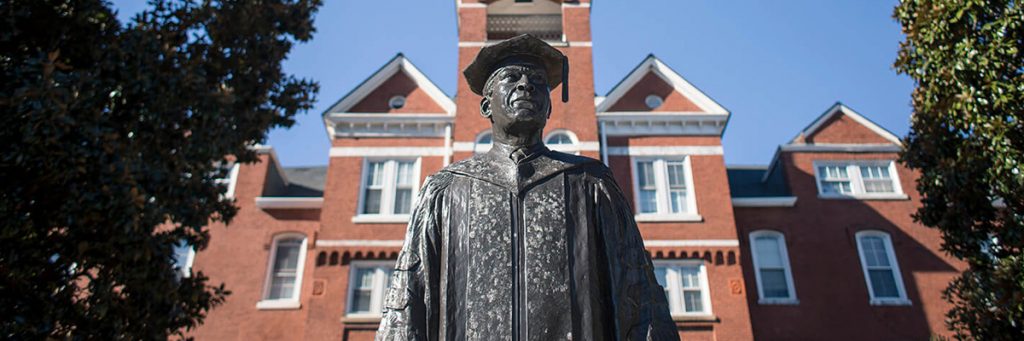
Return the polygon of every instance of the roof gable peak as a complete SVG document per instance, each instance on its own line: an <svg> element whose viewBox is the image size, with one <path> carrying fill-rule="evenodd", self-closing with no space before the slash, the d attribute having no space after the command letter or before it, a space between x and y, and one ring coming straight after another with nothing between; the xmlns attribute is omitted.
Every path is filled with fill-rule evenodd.
<svg viewBox="0 0 1024 341"><path fill-rule="evenodd" d="M888 141L896 145L903 145L899 137L850 108L842 103L837 101L809 125L788 142L790 145L797 144L805 144L807 138L814 135L824 128L831 119L837 115L843 115L850 118L861 125Z"/></svg>
<svg viewBox="0 0 1024 341"><path fill-rule="evenodd" d="M723 115L729 115L729 111L712 99L651 53L649 54L615 86L608 93L597 106L596 112L607 112L649 73L654 74L673 87L673 89L695 104L703 113Z"/></svg>
<svg viewBox="0 0 1024 341"><path fill-rule="evenodd" d="M333 113L343 113L348 112L371 93L399 72L403 72L432 99L449 115L455 115L455 102L443 92L436 84L431 81L402 53L398 53L391 59L361 83L354 88L323 113L323 117Z"/></svg>

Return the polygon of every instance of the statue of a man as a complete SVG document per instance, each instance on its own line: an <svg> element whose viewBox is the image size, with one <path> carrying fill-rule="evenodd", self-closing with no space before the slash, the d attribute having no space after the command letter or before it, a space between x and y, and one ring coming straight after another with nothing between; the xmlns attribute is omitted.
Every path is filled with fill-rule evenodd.
<svg viewBox="0 0 1024 341"><path fill-rule="evenodd" d="M663 289L657 283L632 212L608 168L597 160L551 151L542 144L542 133L551 111L550 90L563 81L565 57L558 50L533 36L523 35L484 48L464 73L472 91L483 96L480 106L481 114L492 122L493 148L488 152L451 165L428 178L421 191L385 300L385 310L376 340L678 340L678 331L670 316Z"/></svg>

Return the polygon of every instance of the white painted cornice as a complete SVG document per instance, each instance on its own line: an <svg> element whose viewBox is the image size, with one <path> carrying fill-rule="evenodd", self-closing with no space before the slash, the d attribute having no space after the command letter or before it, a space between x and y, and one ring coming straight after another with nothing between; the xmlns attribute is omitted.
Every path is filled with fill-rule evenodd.
<svg viewBox="0 0 1024 341"><path fill-rule="evenodd" d="M325 122L332 137L443 137L445 133L445 127L454 122L456 116L444 114L397 114L375 113L333 113L325 116Z"/></svg>
<svg viewBox="0 0 1024 341"><path fill-rule="evenodd" d="M612 136L679 135L704 135L721 136L729 119L729 114L711 114L700 112L603 112L596 115L599 123L603 123L605 135Z"/></svg>

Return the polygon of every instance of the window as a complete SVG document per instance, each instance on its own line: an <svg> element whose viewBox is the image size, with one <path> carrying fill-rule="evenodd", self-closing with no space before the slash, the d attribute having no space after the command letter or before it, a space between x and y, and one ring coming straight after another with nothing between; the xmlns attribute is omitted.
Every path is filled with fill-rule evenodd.
<svg viewBox="0 0 1024 341"><path fill-rule="evenodd" d="M405 216L411 212L418 173L417 160L366 160L363 181L361 215Z"/></svg>
<svg viewBox="0 0 1024 341"><path fill-rule="evenodd" d="M174 245L173 254L173 263L178 273L178 276L182 278L187 278L191 276L192 265L194 261L195 253L194 247L183 240Z"/></svg>
<svg viewBox="0 0 1024 341"><path fill-rule="evenodd" d="M257 304L257 308L264 309L293 309L299 307L299 295L305 254L306 242L305 236L294 233L289 233L274 237L272 244L263 296L263 301Z"/></svg>
<svg viewBox="0 0 1024 341"><path fill-rule="evenodd" d="M645 99L645 105L650 109L655 109L659 107L663 104L663 99L657 95L651 94L652 95L648 95Z"/></svg>
<svg viewBox="0 0 1024 341"><path fill-rule="evenodd" d="M479 134L475 142L474 147L474 153L482 153L486 152L491 148L493 140L492 139L492 132L489 130Z"/></svg>
<svg viewBox="0 0 1024 341"><path fill-rule="evenodd" d="M690 174L689 156L681 159L635 159L635 182L638 220L645 221L662 219L667 220L698 220L695 198L691 189L693 183Z"/></svg>
<svg viewBox="0 0 1024 341"><path fill-rule="evenodd" d="M797 303L784 235L774 231L756 231L750 234L750 240L751 250L759 294L761 304L793 304Z"/></svg>
<svg viewBox="0 0 1024 341"><path fill-rule="evenodd" d="M346 310L348 315L368 315L379 316L382 311L384 298L390 285L390 279L395 263L388 261L361 261L363 262L352 262L349 285L348 306Z"/></svg>
<svg viewBox="0 0 1024 341"><path fill-rule="evenodd" d="M710 295L708 291L707 274L702 260L686 260L684 261L655 261L655 275L660 285L664 288L669 304L671 314L675 316L688 315L711 315Z"/></svg>
<svg viewBox="0 0 1024 341"><path fill-rule="evenodd" d="M815 162L816 174L820 196L824 197L881 198L889 198L893 199L906 198L899 185L894 162L890 161L845 161L835 162L830 161L826 162Z"/></svg>
<svg viewBox="0 0 1024 341"><path fill-rule="evenodd" d="M576 143L567 133L563 132L557 132L548 136L545 142L548 145L572 145Z"/></svg>
<svg viewBox="0 0 1024 341"><path fill-rule="evenodd" d="M406 96L397 95L392 97L388 100L388 104L390 108L394 109L398 109L403 108L406 102Z"/></svg>
<svg viewBox="0 0 1024 341"><path fill-rule="evenodd" d="M887 233L879 231L862 231L855 234L860 258L869 293L870 303L874 305L900 305L911 304L907 299L898 264L895 257L890 237Z"/></svg>

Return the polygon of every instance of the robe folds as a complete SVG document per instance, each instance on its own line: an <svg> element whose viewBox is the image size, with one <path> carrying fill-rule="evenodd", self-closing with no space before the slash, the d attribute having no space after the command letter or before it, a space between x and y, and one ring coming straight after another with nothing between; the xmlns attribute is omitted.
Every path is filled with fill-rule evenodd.
<svg viewBox="0 0 1024 341"><path fill-rule="evenodd" d="M509 158L510 147L496 143L491 151L451 165L429 177L420 192L385 300L384 313L376 340L678 340L678 332L670 316L664 292L656 280L630 208L607 167L593 159L551 151L542 145L534 146L526 158L516 162Z"/></svg>

